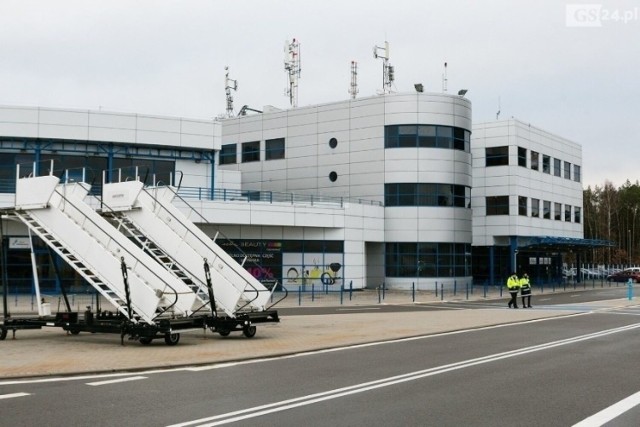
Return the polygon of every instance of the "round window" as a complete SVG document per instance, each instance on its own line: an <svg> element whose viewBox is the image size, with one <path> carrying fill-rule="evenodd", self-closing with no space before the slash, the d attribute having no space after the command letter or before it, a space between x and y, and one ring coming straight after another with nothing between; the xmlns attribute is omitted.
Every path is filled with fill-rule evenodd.
<svg viewBox="0 0 640 427"><path fill-rule="evenodd" d="M338 176L336 172L335 171L331 171L329 175L329 178L331 182L335 182L337 180Z"/></svg>
<svg viewBox="0 0 640 427"><path fill-rule="evenodd" d="M338 142L336 138L331 138L329 141L329 146L333 149L337 147Z"/></svg>

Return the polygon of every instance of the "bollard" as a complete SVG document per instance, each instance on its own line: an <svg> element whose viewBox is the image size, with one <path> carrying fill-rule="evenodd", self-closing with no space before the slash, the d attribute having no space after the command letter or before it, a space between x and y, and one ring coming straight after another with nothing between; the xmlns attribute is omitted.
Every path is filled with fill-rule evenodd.
<svg viewBox="0 0 640 427"><path fill-rule="evenodd" d="M454 280L454 290L453 295L456 296L457 294L457 280Z"/></svg>
<svg viewBox="0 0 640 427"><path fill-rule="evenodd" d="M443 283L441 283L440 292L441 300L443 300L444 296Z"/></svg>
<svg viewBox="0 0 640 427"><path fill-rule="evenodd" d="M386 292L385 282L383 282L382 287L382 298L384 301L385 297L385 290Z"/></svg>
<svg viewBox="0 0 640 427"><path fill-rule="evenodd" d="M302 293L302 288L300 285L298 288L298 296L299 306L301 305Z"/></svg>
<svg viewBox="0 0 640 427"><path fill-rule="evenodd" d="M486 300L487 296L487 291L488 285L486 282L484 285L484 290L483 288L484 294L483 296Z"/></svg>
<svg viewBox="0 0 640 427"><path fill-rule="evenodd" d="M466 286L466 298L468 301L469 297L469 284L467 281Z"/></svg>
<svg viewBox="0 0 640 427"><path fill-rule="evenodd" d="M340 286L340 305L343 305L344 286L344 281Z"/></svg>
<svg viewBox="0 0 640 427"><path fill-rule="evenodd" d="M437 299L438 296L438 289L437 280L435 283L435 295Z"/></svg>
<svg viewBox="0 0 640 427"><path fill-rule="evenodd" d="M378 302L380 305L381 301L381 291L380 287L381 286L377 287L378 298Z"/></svg>
<svg viewBox="0 0 640 427"><path fill-rule="evenodd" d="M312 299L311 299L313 303L315 300L315 293L314 289L315 285L316 284L312 283Z"/></svg>
<svg viewBox="0 0 640 427"><path fill-rule="evenodd" d="M349 298L350 302L352 300L353 290L352 285L352 281L350 281L350 291Z"/></svg>
<svg viewBox="0 0 640 427"><path fill-rule="evenodd" d="M629 278L627 283L628 287L628 299L631 300L633 299L633 285L632 280L633 279Z"/></svg>
<svg viewBox="0 0 640 427"><path fill-rule="evenodd" d="M412 282L412 302L415 302L415 282Z"/></svg>

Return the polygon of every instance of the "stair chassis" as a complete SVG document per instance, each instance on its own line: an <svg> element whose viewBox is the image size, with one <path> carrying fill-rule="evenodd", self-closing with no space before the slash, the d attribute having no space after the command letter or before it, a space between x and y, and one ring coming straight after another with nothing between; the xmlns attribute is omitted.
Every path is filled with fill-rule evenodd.
<svg viewBox="0 0 640 427"><path fill-rule="evenodd" d="M257 333L255 324L264 323L278 323L279 319L277 311L270 311L239 313L235 318L220 316L203 315L184 318L159 318L152 324L130 321L121 315L116 315L110 312L99 313L95 316L89 311L84 312L84 318L80 319L77 312L61 312L51 316L27 317L5 317L0 326L0 340L4 340L8 336L8 331L12 331L14 340L17 330L41 329L45 327L58 327L75 336L81 332L90 333L105 333L120 334L122 346L126 337L129 341L139 341L142 345L150 344L153 340L164 339L165 343L170 346L178 344L181 332L207 329L224 337L233 332L241 332L246 338L252 338Z"/></svg>

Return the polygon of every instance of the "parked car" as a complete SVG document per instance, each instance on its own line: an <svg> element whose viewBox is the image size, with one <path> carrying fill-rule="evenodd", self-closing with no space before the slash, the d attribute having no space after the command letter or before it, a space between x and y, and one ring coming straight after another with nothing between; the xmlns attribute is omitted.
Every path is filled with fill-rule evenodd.
<svg viewBox="0 0 640 427"><path fill-rule="evenodd" d="M628 282L629 279L631 279L632 283L640 283L640 268L629 268L631 269L626 269L608 276L606 281L613 282Z"/></svg>

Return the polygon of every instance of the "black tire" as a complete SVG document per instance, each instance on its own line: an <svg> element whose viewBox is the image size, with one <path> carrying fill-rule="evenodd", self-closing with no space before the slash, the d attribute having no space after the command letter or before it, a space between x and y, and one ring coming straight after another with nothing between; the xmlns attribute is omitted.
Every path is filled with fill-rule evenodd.
<svg viewBox="0 0 640 427"><path fill-rule="evenodd" d="M78 330L70 330L70 333L73 335L77 335L81 332Z"/></svg>
<svg viewBox="0 0 640 427"><path fill-rule="evenodd" d="M8 330L6 328L2 328L0 331L0 340L5 340L6 336L7 336Z"/></svg>
<svg viewBox="0 0 640 427"><path fill-rule="evenodd" d="M153 339L150 337L141 337L140 336L139 341L142 345L147 345L151 344L151 343Z"/></svg>
<svg viewBox="0 0 640 427"><path fill-rule="evenodd" d="M243 329L243 333L245 337L250 338L254 337L256 333L257 329L256 326L251 325L249 326L245 326Z"/></svg>
<svg viewBox="0 0 640 427"><path fill-rule="evenodd" d="M218 334L221 336L225 337L229 336L231 331L228 329L217 329Z"/></svg>
<svg viewBox="0 0 640 427"><path fill-rule="evenodd" d="M170 346L172 346L177 345L180 339L180 334L178 333L166 333L164 339L166 344Z"/></svg>

